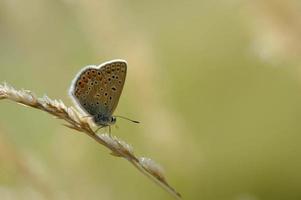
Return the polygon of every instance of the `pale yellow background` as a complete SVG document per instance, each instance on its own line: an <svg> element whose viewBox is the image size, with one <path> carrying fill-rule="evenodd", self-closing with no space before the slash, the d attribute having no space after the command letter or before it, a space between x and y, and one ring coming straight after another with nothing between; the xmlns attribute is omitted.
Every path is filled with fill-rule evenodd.
<svg viewBox="0 0 301 200"><path fill-rule="evenodd" d="M113 128L113 133L133 145L137 155L151 157L164 167L169 182L188 200L301 200L301 9L301 2L297 0L236 0L218 1L206 0L184 1L58 0L0 0L0 82L6 81L18 88L30 89L40 96L46 94L53 98L61 99L68 105L73 105L67 94L71 81L76 73L86 64L96 64L119 57L128 61L128 76L116 113L140 120L141 124L137 125L121 120L117 121L119 129ZM61 121L37 110L29 109L8 101L0 101L0 200L30 200L39 199L71 200L172 199L170 195L150 181L124 160L110 156L109 151L82 134L63 127Z"/></svg>

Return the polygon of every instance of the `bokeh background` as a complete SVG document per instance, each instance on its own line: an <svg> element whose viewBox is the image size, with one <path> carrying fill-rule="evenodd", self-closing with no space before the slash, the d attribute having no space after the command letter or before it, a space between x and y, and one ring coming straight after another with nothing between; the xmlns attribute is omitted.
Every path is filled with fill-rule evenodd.
<svg viewBox="0 0 301 200"><path fill-rule="evenodd" d="M128 61L128 76L116 113L140 120L141 124L137 125L118 120L119 129L113 128L113 133L134 146L136 154L152 158L162 165L169 181L186 199L205 200L301 200L301 4L300 0L235 0L221 1L201 0L183 1L57 0L0 0L0 82L6 81L17 88L31 89L39 96L46 94L52 98L61 99L68 105L73 105L67 94L72 78L86 64L98 64L118 57ZM86 136L63 127L62 122L45 113L24 107L8 101L0 101L0 200L54 199L58 200L103 199L113 200L118 199L173 199L170 195L142 175L127 162L109 155L109 151Z"/></svg>

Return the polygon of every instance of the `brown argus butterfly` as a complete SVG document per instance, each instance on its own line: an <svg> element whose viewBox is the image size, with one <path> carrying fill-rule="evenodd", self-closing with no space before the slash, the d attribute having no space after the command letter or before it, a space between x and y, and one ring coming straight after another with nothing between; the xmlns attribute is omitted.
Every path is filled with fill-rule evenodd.
<svg viewBox="0 0 301 200"><path fill-rule="evenodd" d="M116 123L116 117L120 117L131 121L136 123L140 123L138 122L124 117L118 116L113 116L113 113L116 108L119 101L120 96L122 92L126 76L127 69L127 65L126 61L118 59L106 62L98 66L92 65L87 66L82 69L76 76L73 81L69 92L76 105L85 113L92 117L93 121L100 127L110 126Z"/></svg>

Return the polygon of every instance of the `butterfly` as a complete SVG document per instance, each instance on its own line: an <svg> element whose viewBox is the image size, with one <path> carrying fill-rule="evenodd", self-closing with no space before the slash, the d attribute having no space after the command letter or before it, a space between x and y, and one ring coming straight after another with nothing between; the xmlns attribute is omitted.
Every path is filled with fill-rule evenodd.
<svg viewBox="0 0 301 200"><path fill-rule="evenodd" d="M132 120L125 117L119 116L112 116L118 104L124 85L126 77L127 69L127 62L124 60L118 59L116 60L112 60L99 65L100 66L93 65L89 65L85 67L77 74L72 82L69 93L72 98L74 102L80 109L82 111L89 116L91 116L96 125L97 125L101 128L103 127L110 126L116 123L116 117L124 118L131 121L135 123L139 123L138 121Z"/></svg>

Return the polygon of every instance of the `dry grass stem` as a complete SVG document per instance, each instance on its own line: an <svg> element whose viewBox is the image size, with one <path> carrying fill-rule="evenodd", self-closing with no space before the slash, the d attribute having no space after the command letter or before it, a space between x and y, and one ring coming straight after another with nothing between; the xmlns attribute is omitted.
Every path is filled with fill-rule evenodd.
<svg viewBox="0 0 301 200"><path fill-rule="evenodd" d="M134 155L133 147L125 142L114 136L110 136L107 134L97 134L93 130L94 123L91 119L86 117L82 117L80 113L75 109L71 107L67 107L61 100L53 100L46 96L46 95L42 98L37 98L31 91L25 90L17 90L5 83L2 86L0 83L0 99L8 99L17 103L44 111L54 116L67 122L65 126L78 131L86 134L92 138L99 143L103 145L111 150L113 156L121 157L126 159L133 165L142 173L148 177L172 195L179 200L182 196L172 187L167 182L163 172L162 167L149 158L145 158L143 157L139 158Z"/></svg>

